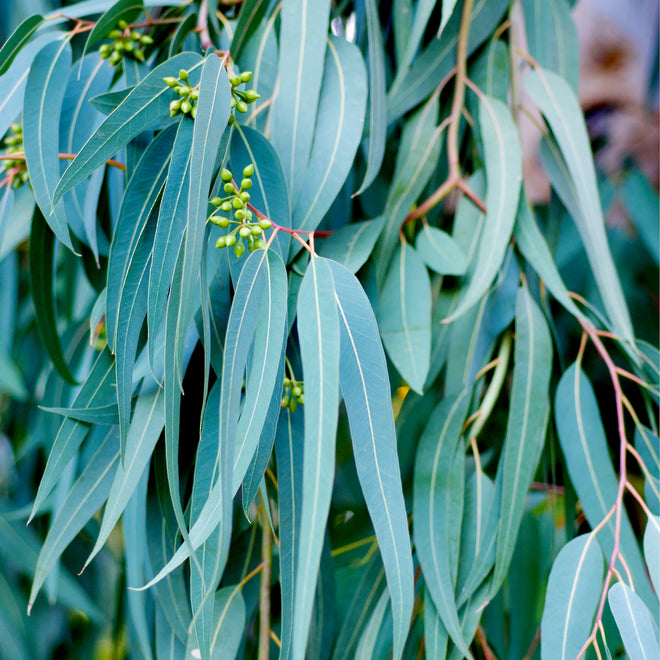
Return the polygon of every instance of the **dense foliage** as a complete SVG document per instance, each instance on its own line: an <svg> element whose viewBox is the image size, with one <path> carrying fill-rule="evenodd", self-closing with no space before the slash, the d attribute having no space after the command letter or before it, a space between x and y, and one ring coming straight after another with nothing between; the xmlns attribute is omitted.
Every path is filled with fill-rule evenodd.
<svg viewBox="0 0 660 660"><path fill-rule="evenodd" d="M577 38L568 0L444 0L267 1L87 0L23 21L0 50L0 136L5 134L0 195L0 657L5 658L378 658L513 658L643 657L657 654L660 572L660 467L658 439L658 198L651 185L632 164L613 178L597 171L578 98ZM522 184L521 119L529 113L538 127L540 160L553 188L548 204L533 206ZM615 200L630 211L627 226L606 229L603 210Z"/></svg>

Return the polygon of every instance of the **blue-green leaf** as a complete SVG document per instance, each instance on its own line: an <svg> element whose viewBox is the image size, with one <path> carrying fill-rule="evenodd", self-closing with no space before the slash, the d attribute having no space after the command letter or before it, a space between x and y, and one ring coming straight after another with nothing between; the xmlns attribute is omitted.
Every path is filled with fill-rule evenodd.
<svg viewBox="0 0 660 660"><path fill-rule="evenodd" d="M471 276L466 290L457 307L448 319L455 319L479 301L493 281L502 263L509 243L515 220L522 177L522 157L517 128L506 105L497 99L483 96L480 100L479 119L484 143L486 174L488 183L486 204L487 210L484 229L481 235L475 270Z"/></svg>
<svg viewBox="0 0 660 660"><path fill-rule="evenodd" d="M573 660L582 648L591 631L592 623L601 593L605 566L603 556L597 543L592 535L582 535L569 542L560 552L553 565L549 579L541 625L541 660Z"/></svg>
<svg viewBox="0 0 660 660"><path fill-rule="evenodd" d="M122 102L105 120L68 167L57 186L54 196L54 204L69 190L86 178L97 168L111 158L132 139L142 132L169 117L169 104L173 97L171 89L164 83L163 78L168 76L177 75L181 69L189 70L191 84L196 84L202 61L200 56L194 53L182 53L155 68L151 73L130 92Z"/></svg>
<svg viewBox="0 0 660 660"><path fill-rule="evenodd" d="M34 59L26 82L23 121L23 128L25 155L31 184L38 204L46 220L59 240L72 250L73 248L62 205L58 206L51 202L60 172L58 136L60 114L66 86L63 82L68 79L71 66L72 51L68 39L51 43L44 47Z"/></svg>
<svg viewBox="0 0 660 660"><path fill-rule="evenodd" d="M263 21L270 3L266 0L245 0L241 5L240 11L232 39L230 48L234 61L240 61L240 55L246 43L257 29Z"/></svg>
<svg viewBox="0 0 660 660"><path fill-rule="evenodd" d="M340 384L349 422L358 476L376 535L388 582L394 622L394 657L399 658L402 654L412 612L413 594L413 570L406 511L401 482L390 390L385 356L379 337L377 324L367 296L355 276L336 262L329 262L332 272L341 333Z"/></svg>
<svg viewBox="0 0 660 660"><path fill-rule="evenodd" d="M317 227L339 192L351 168L361 138L364 120L367 93L366 72L360 51L357 47L344 39L332 37L328 42L313 145L308 158L308 165L302 180L302 187L294 208L293 228L311 231Z"/></svg>
<svg viewBox="0 0 660 660"><path fill-rule="evenodd" d="M298 330L305 392L304 417L304 453L302 499L300 530L300 548L306 548L298 557L294 606L293 660L303 660L306 648L325 529L330 506L334 473L336 432L339 398L339 362L340 332L331 264L323 258L312 257L299 291L297 306Z"/></svg>
<svg viewBox="0 0 660 660"><path fill-rule="evenodd" d="M414 499L413 504L415 545L427 588L447 632L456 646L468 658L472 657L462 634L454 594L456 575L456 553L460 536L460 516L463 506L464 468L462 459L456 466L456 459L464 457L464 450L461 440L461 433L470 402L470 390L464 390L457 395L445 397L435 409L421 437L416 456L414 480ZM457 509L459 514L458 520L453 519Z"/></svg>
<svg viewBox="0 0 660 660"><path fill-rule="evenodd" d="M28 607L29 611L44 581L64 550L76 535L107 499L119 458L119 445L116 433L111 429L74 484L58 514L52 522L40 553L36 568Z"/></svg>
<svg viewBox="0 0 660 660"><path fill-rule="evenodd" d="M384 589L377 603L361 636L355 655L356 660L371 660L374 656L374 650L378 638L378 634L389 602L389 593ZM396 652L394 657L397 657Z"/></svg>
<svg viewBox="0 0 660 660"><path fill-rule="evenodd" d="M548 121L561 151L561 156L566 168L567 180L573 187L575 211L571 213L578 229L608 315L616 333L633 345L633 332L627 306L606 237L603 215L600 203L591 149L584 119L575 93L566 81L555 73L538 68L526 77L525 84L528 92ZM563 190L558 189L560 196Z"/></svg>
<svg viewBox="0 0 660 660"><path fill-rule="evenodd" d="M55 367L63 379L70 383L75 383L63 354L57 326L54 291L53 270L55 242L54 237L39 208L35 207L31 226L29 248L30 282L30 289L35 311L36 323L49 356Z"/></svg>
<svg viewBox="0 0 660 660"><path fill-rule="evenodd" d="M5 42L0 50L0 77L6 72L20 51L27 43L37 29L44 21L42 16L35 14L27 18L19 25Z"/></svg>
<svg viewBox="0 0 660 660"><path fill-rule="evenodd" d="M560 443L566 462L571 481L581 502L584 513L591 526L596 527L605 517L617 499L617 478L610 459L607 440L601 419L596 398L590 382L577 365L573 363L560 378L555 397L555 421ZM658 612L658 601L650 587L639 548L626 512L621 512L620 540L620 550L631 573L637 591L653 614ZM614 548L615 518L611 517L598 533L598 541L606 557L610 556Z"/></svg>
<svg viewBox="0 0 660 660"><path fill-rule="evenodd" d="M515 344L513 378L506 435L503 452L500 462L503 466L502 497L494 574L491 589L493 594L499 589L509 569L528 491L534 476L545 440L550 406L548 390L552 364L552 342L545 318L526 287L520 287L516 301Z"/></svg>
<svg viewBox="0 0 660 660"><path fill-rule="evenodd" d="M638 595L624 583L620 582L610 588L608 594L608 602L613 614L628 656L637 660L651 660L657 657L659 645L651 615L648 609Z"/></svg>
<svg viewBox="0 0 660 660"><path fill-rule="evenodd" d="M324 257L338 262L352 273L356 273L364 264L369 257L384 225L384 220L382 216L376 219L362 222L352 223L335 231L328 237L318 242L318 251Z"/></svg>
<svg viewBox="0 0 660 660"><path fill-rule="evenodd" d="M650 516L647 522L643 540L644 555L649 574L656 593L660 592L660 517L656 516Z"/></svg>
<svg viewBox="0 0 660 660"><path fill-rule="evenodd" d="M302 185L314 139L328 31L330 0L285 0L282 5L280 34L279 73L281 84L290 79L291 84L285 93L280 93L274 101L271 116L271 126L272 142L279 155L294 208L302 189Z"/></svg>
<svg viewBox="0 0 660 660"><path fill-rule="evenodd" d="M121 20L131 23L140 16L143 10L143 4L142 0L117 0L96 22L87 39L84 49L84 53L95 43L107 37L112 30L117 28L117 24Z"/></svg>
<svg viewBox="0 0 660 660"><path fill-rule="evenodd" d="M528 48L529 53L539 65L546 69L557 73L570 84L573 90L577 93L580 64L578 36L575 23L571 14L571 7L567 0L553 0L549 1L535 0L525 0L522 5Z"/></svg>
<svg viewBox="0 0 660 660"><path fill-rule="evenodd" d="M627 211L639 234L641 240L655 261L656 265L660 264L660 230L659 223L655 222L656 218L660 217L660 201L657 193L642 172L638 170L632 170L625 179L622 189L623 201Z"/></svg>
<svg viewBox="0 0 660 660"><path fill-rule="evenodd" d="M463 275L467 268L467 260L458 243L447 233L435 227L424 224L416 239L415 248L429 268L440 274L457 275Z"/></svg>
<svg viewBox="0 0 660 660"><path fill-rule="evenodd" d="M403 243L395 254L391 267L379 296L377 311L378 323L383 342L390 358L401 375L412 389L421 394L430 364L431 324L431 290L428 272L418 253L409 244Z"/></svg>
<svg viewBox="0 0 660 660"><path fill-rule="evenodd" d="M376 0L365 0L365 10L367 27L368 55L369 100L367 167L360 189L354 194L358 195L369 187L377 175L384 157L387 130L385 53L383 43L383 39Z"/></svg>
<svg viewBox="0 0 660 660"><path fill-rule="evenodd" d="M246 622L246 606L239 586L234 587L228 586L217 591L214 602L214 611L216 615L212 630L211 649L211 660L222 660L226 658L235 658L238 652L241 643Z"/></svg>

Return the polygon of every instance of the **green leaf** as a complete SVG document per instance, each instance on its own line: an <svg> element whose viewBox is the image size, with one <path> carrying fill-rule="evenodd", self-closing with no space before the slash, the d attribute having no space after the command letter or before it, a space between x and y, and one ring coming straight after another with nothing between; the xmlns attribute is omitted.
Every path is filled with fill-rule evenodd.
<svg viewBox="0 0 660 660"><path fill-rule="evenodd" d="M123 463L117 468L104 512L103 519L96 543L85 564L86 567L103 546L133 494L148 464L157 441L161 434L164 424L164 401L161 390L156 390L156 393L139 395L128 436Z"/></svg>
<svg viewBox="0 0 660 660"><path fill-rule="evenodd" d="M634 345L633 331L625 299L607 241L589 140L583 116L576 95L566 81L553 72L538 68L526 77L525 84L528 92L547 120L557 141L565 164L568 182L573 186L575 211L571 213L578 229L608 315L616 333ZM563 199L562 190L558 188L559 193Z"/></svg>
<svg viewBox="0 0 660 660"><path fill-rule="evenodd" d="M285 93L278 94L273 104L271 115L271 126L272 142L280 158L294 209L300 194L314 138L326 47L330 5L329 0L287 0L282 5L280 34L279 71L281 86L290 78L291 84Z"/></svg>
<svg viewBox="0 0 660 660"><path fill-rule="evenodd" d="M413 570L407 519L396 446L396 438L385 356L379 337L377 324L367 296L355 276L336 262L329 262L332 272L341 333L340 384L349 422L357 472L375 532L386 573L391 598L394 626L394 657L399 658L402 654L413 606Z"/></svg>
<svg viewBox="0 0 660 660"><path fill-rule="evenodd" d="M646 503L651 511L656 515L660 515L660 438L655 434L645 427L640 425L635 428L634 445L643 461L643 471L645 479L645 497Z"/></svg>
<svg viewBox="0 0 660 660"><path fill-rule="evenodd" d="M178 126L169 162L169 166L160 205L152 258L152 263L149 274L148 300L149 354L153 362L158 332L166 306L169 289L173 279L177 258L185 229L187 201L189 192L191 151L193 131L193 122L181 121Z"/></svg>
<svg viewBox="0 0 660 660"><path fill-rule="evenodd" d="M379 284L384 282L392 254L395 250L402 223L413 204L415 204L435 170L439 156L442 142L442 134L436 125L439 109L438 97L434 95L404 126L397 156L394 176L388 194L385 211L385 225L376 251L377 263L377 277Z"/></svg>
<svg viewBox="0 0 660 660"><path fill-rule="evenodd" d="M425 266L417 252L405 242L396 252L388 275L378 300L377 315L379 328L387 353L401 375L413 390L421 394L430 364L431 324L431 291L428 273Z"/></svg>
<svg viewBox="0 0 660 660"><path fill-rule="evenodd" d="M231 43L231 48L232 58L239 63L241 54L246 43L257 30L262 23L268 10L269 4L266 0L246 0L241 6Z"/></svg>
<svg viewBox="0 0 660 660"><path fill-rule="evenodd" d="M660 229L655 219L660 216L660 201L656 192L641 171L633 170L627 175L622 188L623 201L627 211L639 234L641 240L658 266L660 262Z"/></svg>
<svg viewBox="0 0 660 660"><path fill-rule="evenodd" d="M75 384L75 380L70 371L63 354L57 327L53 275L54 252L55 246L54 237L39 208L35 207L30 234L29 250L30 278L30 289L34 306L37 325L44 344L50 358L61 377L69 383Z"/></svg>
<svg viewBox="0 0 660 660"><path fill-rule="evenodd" d="M564 307L567 311L579 319L584 317L570 297L543 235L539 229L531 207L525 195L521 193L520 197L514 230L514 237L522 254L526 260L534 269L554 296Z"/></svg>
<svg viewBox="0 0 660 660"><path fill-rule="evenodd" d="M39 26L43 24L44 20L41 15L35 14L27 18L19 25L5 42L0 50L0 76L5 74L21 50L28 42Z"/></svg>
<svg viewBox="0 0 660 660"><path fill-rule="evenodd" d="M385 54L377 4L375 0L364 0L366 18L368 47L369 110L368 121L368 135L367 166L363 181L355 195L358 195L368 188L376 177L381 166L385 152L387 129L387 123Z"/></svg>
<svg viewBox="0 0 660 660"><path fill-rule="evenodd" d="M46 220L59 240L73 251L65 214L62 206L51 202L60 172L58 135L60 114L66 87L63 81L68 79L71 66L72 51L69 40L51 42L43 48L35 58L27 78L25 93L23 124L25 157L35 198Z"/></svg>
<svg viewBox="0 0 660 660"><path fill-rule="evenodd" d="M304 415L299 411L292 413L287 407L280 415L275 440L275 449L277 469L278 489L279 542L279 565L282 608L281 621L281 660L287 660L291 657L294 623L294 610L295 580L300 528L300 515L302 492L304 425Z"/></svg>
<svg viewBox="0 0 660 660"><path fill-rule="evenodd" d="M124 89L99 94L90 99L90 104L106 116L110 114L117 108L132 91L135 87L128 87Z"/></svg>
<svg viewBox="0 0 660 660"><path fill-rule="evenodd" d="M119 423L119 417L116 403L112 403L104 406L92 407L89 406L81 408L71 407L49 407L43 406L42 409L46 412L52 413L64 416L73 420L95 424L104 424L113 425Z"/></svg>
<svg viewBox="0 0 660 660"><path fill-rule="evenodd" d="M35 571L28 608L29 612L44 581L67 546L107 499L119 458L118 438L114 431L110 430L72 487L60 511L52 522L40 553Z"/></svg>
<svg viewBox="0 0 660 660"><path fill-rule="evenodd" d="M374 656L374 649L378 638L378 634L382 623L389 600L389 593L384 589L377 603L361 636L355 655L356 660L371 660Z"/></svg>
<svg viewBox="0 0 660 660"><path fill-rule="evenodd" d="M456 6L457 0L447 0L447 2L443 2L442 7L441 23L440 28L438 32L438 37L439 39Z"/></svg>
<svg viewBox="0 0 660 660"><path fill-rule="evenodd" d="M285 267L279 255L274 250L267 250L265 267L264 298L257 323L251 359L252 363L247 375L243 405L236 432L236 448L233 469L233 495L237 490L244 478L258 445L265 440L262 433L272 399L281 400L281 384L278 392L275 388L276 382L283 377L282 362L281 357L283 352L287 317L287 280Z"/></svg>
<svg viewBox="0 0 660 660"><path fill-rule="evenodd" d="M534 476L545 440L550 407L549 396L549 384L553 358L551 337L544 317L527 288L520 287L516 302L515 343L513 380L503 455L500 461L503 467L502 496L495 568L491 589L493 594L499 589L509 569L528 491Z"/></svg>
<svg viewBox="0 0 660 660"><path fill-rule="evenodd" d="M365 65L358 47L343 39L332 37L328 41L313 144L293 215L293 228L311 231L317 227L339 192L351 168L361 138L366 106L367 86Z"/></svg>
<svg viewBox="0 0 660 660"><path fill-rule="evenodd" d="M605 567L603 556L593 535L583 535L574 539L562 548L553 565L549 579L541 625L541 656L543 660L571 660L575 658L588 638L601 593Z"/></svg>
<svg viewBox="0 0 660 660"><path fill-rule="evenodd" d="M299 291L297 306L298 332L305 390L304 419L304 454L300 538L300 547L306 550L299 555L296 570L292 651L294 659L302 659L306 648L325 529L330 506L334 473L336 432L339 398L339 362L340 332L331 264L323 258L312 257Z"/></svg>
<svg viewBox="0 0 660 660"><path fill-rule="evenodd" d="M558 384L555 399L555 421L559 439L570 477L587 519L593 528L601 522L615 503L617 495L617 478L610 460L607 440L599 412L597 401L590 382L577 365L573 364L563 374ZM625 511L622 511L620 523L620 551L631 573L637 591L652 612L657 612L658 600L651 590L636 539ZM598 541L606 557L610 557L614 547L615 529L615 517L611 517L598 533Z"/></svg>
<svg viewBox="0 0 660 660"><path fill-rule="evenodd" d="M458 244L449 234L437 228L424 224L416 239L415 248L429 268L440 274L455 275L461 275L465 273L467 268L466 258Z"/></svg>
<svg viewBox="0 0 660 660"><path fill-rule="evenodd" d="M246 606L239 586L233 587L229 586L218 590L214 598L214 610L217 614L212 628L211 656L212 660L220 660L236 657L241 643L246 622Z"/></svg>
<svg viewBox="0 0 660 660"><path fill-rule="evenodd" d="M445 660L447 652L447 646L449 637L440 617L436 609L429 591L425 588L424 593L424 635L426 652L426 656L435 660Z"/></svg>
<svg viewBox="0 0 660 660"><path fill-rule="evenodd" d="M554 0L547 2L536 0L526 0L522 5L528 48L529 53L540 66L547 70L555 72L570 84L576 94L578 90L579 66L579 47L578 36L575 23L571 15L571 5L565 0Z"/></svg>
<svg viewBox="0 0 660 660"><path fill-rule="evenodd" d="M608 602L613 614L627 653L629 657L642 660L650 660L657 657L659 645L651 614L639 596L624 583L618 582L608 590Z"/></svg>
<svg viewBox="0 0 660 660"><path fill-rule="evenodd" d="M479 301L493 281L502 263L509 243L515 220L522 177L522 157L517 128L506 105L496 99L483 96L480 100L479 119L484 142L486 174L488 185L486 202L487 210L484 228L481 234L475 269L471 276L466 290L457 307L446 321L455 319Z"/></svg>
<svg viewBox="0 0 660 660"><path fill-rule="evenodd" d="M169 76L178 76L179 70L184 69L193 74L190 79L192 85L196 83L195 77L203 61L199 55L192 53L182 53L158 66L145 77L126 97L120 104L104 121L69 166L60 180L54 194L54 204L69 190L86 178L96 169L115 156L118 151L139 134L169 117L169 103L173 98L171 89L164 83L163 78Z"/></svg>
<svg viewBox="0 0 660 660"><path fill-rule="evenodd" d="M318 243L319 254L324 257L340 263L352 273L356 273L364 264L369 257L384 225L384 220L382 216L376 219L362 222L352 223L335 231L328 237Z"/></svg>
<svg viewBox="0 0 660 660"><path fill-rule="evenodd" d="M334 561L331 553L330 540L326 532L321 558L320 568L315 595L310 632L306 653L306 657L315 658L322 660L329 660L332 646L335 639L335 612L336 608L335 593L335 570Z"/></svg>
<svg viewBox="0 0 660 660"><path fill-rule="evenodd" d="M417 58L409 69L399 69L387 95L387 107L388 123L393 121L428 97L443 79L449 74L456 63L456 49L462 12L454 11L439 39L433 39ZM472 11L467 51L467 56L471 55L484 39L491 35L510 3L506 0L476 0Z"/></svg>
<svg viewBox="0 0 660 660"><path fill-rule="evenodd" d="M427 588L444 626L456 646L468 658L472 657L462 634L454 594L456 575L456 556L452 557L452 545L457 551L460 534L460 519L463 506L464 471L463 463L464 449L461 439L462 428L468 411L470 400L470 390L463 390L460 394L444 398L435 409L421 437L416 456L414 480L414 495L413 506L415 545ZM458 520L452 519L458 513Z"/></svg>
<svg viewBox="0 0 660 660"><path fill-rule="evenodd" d="M116 29L119 21L123 20L130 24L136 20L141 14L143 10L143 4L142 0L117 0L96 22L86 41L83 53L87 52L90 46L107 37L112 30Z"/></svg>
<svg viewBox="0 0 660 660"><path fill-rule="evenodd" d="M644 534L643 541L644 554L649 574L656 593L660 591L660 517L656 516L649 516Z"/></svg>

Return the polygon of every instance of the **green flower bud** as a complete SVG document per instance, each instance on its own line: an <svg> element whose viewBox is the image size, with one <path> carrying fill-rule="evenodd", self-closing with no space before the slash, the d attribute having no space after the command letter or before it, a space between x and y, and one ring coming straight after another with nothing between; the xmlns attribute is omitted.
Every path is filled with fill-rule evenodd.
<svg viewBox="0 0 660 660"><path fill-rule="evenodd" d="M226 244L229 248L230 247L236 244L236 237L233 233L226 236Z"/></svg>
<svg viewBox="0 0 660 660"><path fill-rule="evenodd" d="M142 62L145 60L145 56L143 50L141 49L137 49L133 54L134 58Z"/></svg>
<svg viewBox="0 0 660 660"><path fill-rule="evenodd" d="M225 182L231 182L232 178L232 172L225 168L223 168L221 172L221 179ZM234 189L233 184L232 186L232 192Z"/></svg>
<svg viewBox="0 0 660 660"><path fill-rule="evenodd" d="M260 220L259 220L258 224L261 229L264 230L271 228L272 224L272 222L268 219L264 218Z"/></svg>
<svg viewBox="0 0 660 660"><path fill-rule="evenodd" d="M301 387L297 385L292 388L292 395L297 398L302 394L302 389L300 388Z"/></svg>
<svg viewBox="0 0 660 660"><path fill-rule="evenodd" d="M122 56L120 52L115 50L111 55L109 59L109 63L113 66L115 66L122 60Z"/></svg>
<svg viewBox="0 0 660 660"><path fill-rule="evenodd" d="M153 38L149 35L141 35L139 38L140 43L144 45L150 45L154 43L154 42Z"/></svg>
<svg viewBox="0 0 660 660"><path fill-rule="evenodd" d="M226 247L227 243L227 237L223 236L221 236L216 240L215 247L218 248L222 248Z"/></svg>
<svg viewBox="0 0 660 660"><path fill-rule="evenodd" d="M240 194L240 198L243 202L247 203L250 199L250 194L247 192L241 192Z"/></svg>
<svg viewBox="0 0 660 660"><path fill-rule="evenodd" d="M133 31L130 36L130 38L134 41L138 41L140 40L142 36L140 32L136 31Z"/></svg>
<svg viewBox="0 0 660 660"><path fill-rule="evenodd" d="M119 30L115 29L109 33L108 37L111 39L118 40L116 39L121 39L123 33Z"/></svg>
<svg viewBox="0 0 660 660"><path fill-rule="evenodd" d="M189 77L188 71L184 70L186 69L181 69L179 72L179 79L185 81L187 81Z"/></svg>
<svg viewBox="0 0 660 660"><path fill-rule="evenodd" d="M174 90L177 94L183 97L185 97L189 95L191 90L187 87L182 85L178 85Z"/></svg>
<svg viewBox="0 0 660 660"><path fill-rule="evenodd" d="M222 220L228 220L222 216L211 215L208 219L211 223L217 226L223 227L224 222L223 224Z"/></svg>
<svg viewBox="0 0 660 660"><path fill-rule="evenodd" d="M174 112L178 113L181 109L182 102L180 99L176 99L171 102L169 107L170 111L170 112Z"/></svg>
<svg viewBox="0 0 660 660"><path fill-rule="evenodd" d="M246 238L251 235L251 228L247 226L243 225L239 230L239 235L244 238Z"/></svg>
<svg viewBox="0 0 660 660"><path fill-rule="evenodd" d="M21 133L22 135L23 130L21 125L17 123L13 123L11 124L10 125L10 130L14 133Z"/></svg>
<svg viewBox="0 0 660 660"><path fill-rule="evenodd" d="M240 78L241 82L246 83L250 82L250 81L252 77L252 72L250 71L246 71L242 73L241 72Z"/></svg>
<svg viewBox="0 0 660 660"><path fill-rule="evenodd" d="M289 405L289 397L287 396L283 396L281 400L281 408L287 408Z"/></svg>
<svg viewBox="0 0 660 660"><path fill-rule="evenodd" d="M246 221L249 222L252 220L253 215L251 211L247 210L246 215Z"/></svg>
<svg viewBox="0 0 660 660"><path fill-rule="evenodd" d="M255 240L254 245L255 249L265 249L266 247L266 242L261 238L259 238Z"/></svg>
<svg viewBox="0 0 660 660"><path fill-rule="evenodd" d="M241 222L245 219L245 211L242 209L240 209L235 212L235 219Z"/></svg>
<svg viewBox="0 0 660 660"><path fill-rule="evenodd" d="M259 94L254 90L250 89L252 90L247 90L244 95L248 103L251 103L255 101L260 98L260 94Z"/></svg>
<svg viewBox="0 0 660 660"><path fill-rule="evenodd" d="M239 198L237 197L232 200L232 205L236 210L241 209L245 206L244 205L243 201Z"/></svg>
<svg viewBox="0 0 660 660"><path fill-rule="evenodd" d="M250 227L252 235L256 236L260 236L262 232L262 230L258 225L254 225Z"/></svg>
<svg viewBox="0 0 660 660"><path fill-rule="evenodd" d="M289 409L292 413L295 412L295 411L297 407L297 402L295 399L291 399L289 403Z"/></svg>
<svg viewBox="0 0 660 660"><path fill-rule="evenodd" d="M118 24L119 29L124 30L128 27L128 23L125 20L121 19L123 20L119 20L117 26Z"/></svg>
<svg viewBox="0 0 660 660"><path fill-rule="evenodd" d="M228 122L228 126L231 126L235 124L236 122L234 115L230 115Z"/></svg>
<svg viewBox="0 0 660 660"><path fill-rule="evenodd" d="M292 382L288 377L284 377L283 381L283 385L285 388L291 386Z"/></svg>
<svg viewBox="0 0 660 660"><path fill-rule="evenodd" d="M242 242L241 243L237 243L234 247L234 252L237 258L241 257L245 250L245 248Z"/></svg>
<svg viewBox="0 0 660 660"><path fill-rule="evenodd" d="M126 44L123 40L119 40L114 43L114 47L115 51L123 52L125 49Z"/></svg>
<svg viewBox="0 0 660 660"><path fill-rule="evenodd" d="M244 177L249 178L253 176L254 174L254 168L253 164L249 164L251 165L246 166L243 171L243 175Z"/></svg>
<svg viewBox="0 0 660 660"><path fill-rule="evenodd" d="M222 204L221 209L225 212L229 212L231 211L233 207L232 208L231 202L227 201Z"/></svg>
<svg viewBox="0 0 660 660"><path fill-rule="evenodd" d="M305 401L304 398L304 394L302 394L297 398L299 404L304 405Z"/></svg>
<svg viewBox="0 0 660 660"><path fill-rule="evenodd" d="M195 88L191 90L190 94L191 98L197 100L199 96L199 89Z"/></svg>
<svg viewBox="0 0 660 660"><path fill-rule="evenodd" d="M229 226L230 222L229 218L224 217L220 217L220 219L217 225L223 228L227 228Z"/></svg>
<svg viewBox="0 0 660 660"><path fill-rule="evenodd" d="M134 43L129 41L130 42L126 42L123 44L123 48L126 52L130 52L134 50L136 48L135 47Z"/></svg>
<svg viewBox="0 0 660 660"><path fill-rule="evenodd" d="M236 189L232 183L225 183L223 187L225 193L230 194L232 194L236 193Z"/></svg>
<svg viewBox="0 0 660 660"><path fill-rule="evenodd" d="M246 113L248 109L247 103L243 101L239 101L236 106L237 110L242 113Z"/></svg>
<svg viewBox="0 0 660 660"><path fill-rule="evenodd" d="M252 183L251 179L247 178L244 178L241 182L241 187L243 190L247 190L251 188L252 187Z"/></svg>
<svg viewBox="0 0 660 660"><path fill-rule="evenodd" d="M233 109L235 108L237 103L236 99L232 96L230 104L231 109Z"/></svg>
<svg viewBox="0 0 660 660"><path fill-rule="evenodd" d="M181 104L181 109L182 113L187 114L192 110L192 106L190 102L186 100L184 100Z"/></svg>
<svg viewBox="0 0 660 660"><path fill-rule="evenodd" d="M236 87L241 84L241 78L238 76L232 76L229 81L232 87Z"/></svg>
<svg viewBox="0 0 660 660"><path fill-rule="evenodd" d="M107 44L102 44L99 49L99 53L103 56L105 54L109 55L112 50L111 45L106 43Z"/></svg>
<svg viewBox="0 0 660 660"><path fill-rule="evenodd" d="M179 84L179 83L178 79L172 76L170 76L163 79L166 84L170 87L172 88L176 88Z"/></svg>
<svg viewBox="0 0 660 660"><path fill-rule="evenodd" d="M222 200L218 197L214 197L209 200L211 204L217 208L218 207L222 204Z"/></svg>
<svg viewBox="0 0 660 660"><path fill-rule="evenodd" d="M195 119L196 115L196 106L194 106L191 111L190 114L191 118L194 119Z"/></svg>

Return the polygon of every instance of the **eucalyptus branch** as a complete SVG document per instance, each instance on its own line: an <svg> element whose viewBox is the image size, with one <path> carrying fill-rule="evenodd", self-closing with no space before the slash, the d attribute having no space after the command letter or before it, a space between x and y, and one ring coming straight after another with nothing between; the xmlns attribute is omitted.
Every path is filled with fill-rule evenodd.
<svg viewBox="0 0 660 660"><path fill-rule="evenodd" d="M259 660L269 660L270 640L270 588L272 564L272 535L267 515L267 503L261 494L261 502L260 521L262 529L262 563L263 569L261 577L261 581L259 601L259 620L260 624L259 629L259 639L258 656Z"/></svg>

